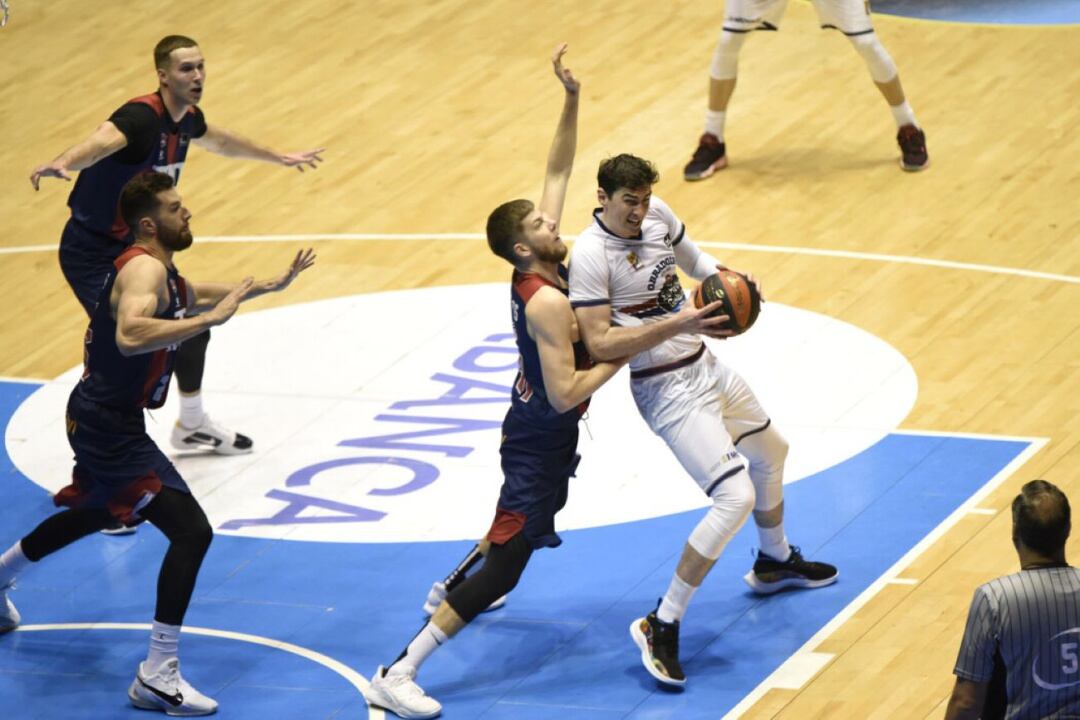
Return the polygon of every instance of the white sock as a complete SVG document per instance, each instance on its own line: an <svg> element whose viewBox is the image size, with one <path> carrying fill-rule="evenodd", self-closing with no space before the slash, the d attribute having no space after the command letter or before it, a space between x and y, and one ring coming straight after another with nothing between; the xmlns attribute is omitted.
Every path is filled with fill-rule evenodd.
<svg viewBox="0 0 1080 720"><path fill-rule="evenodd" d="M668 590L662 600L657 613L658 619L662 622L669 623L681 620L685 614L688 605L697 588L682 580L676 572L673 577Z"/></svg>
<svg viewBox="0 0 1080 720"><path fill-rule="evenodd" d="M781 562L785 561L790 557L791 553L790 547L784 529L783 523L781 523L771 528L765 528L758 526L759 542L761 552Z"/></svg>
<svg viewBox="0 0 1080 720"><path fill-rule="evenodd" d="M447 641L448 637L434 622L429 621L409 644L402 656L389 667L386 674L407 673L411 670L417 670L432 652L438 647Z"/></svg>
<svg viewBox="0 0 1080 720"><path fill-rule="evenodd" d="M181 626L164 624L155 620L152 625L148 654L144 664L144 668L147 674L153 674L168 660L177 656L178 652L178 645Z"/></svg>
<svg viewBox="0 0 1080 720"><path fill-rule="evenodd" d="M726 111L719 111L707 110L706 114L705 131L713 135L723 142L724 138L724 131L726 115Z"/></svg>
<svg viewBox="0 0 1080 720"><path fill-rule="evenodd" d="M914 113L907 99L901 105L889 106L898 127L906 125L911 125L918 126Z"/></svg>
<svg viewBox="0 0 1080 720"><path fill-rule="evenodd" d="M0 589L9 584L16 576L32 562L25 555L22 549L20 540L15 543L0 556Z"/></svg>
<svg viewBox="0 0 1080 720"><path fill-rule="evenodd" d="M202 424L204 417L204 412L200 391L190 394L180 393L180 424L187 429L196 429Z"/></svg>

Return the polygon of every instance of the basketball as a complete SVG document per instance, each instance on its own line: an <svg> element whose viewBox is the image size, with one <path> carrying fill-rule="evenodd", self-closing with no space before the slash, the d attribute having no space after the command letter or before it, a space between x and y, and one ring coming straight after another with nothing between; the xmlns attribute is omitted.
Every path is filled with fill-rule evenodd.
<svg viewBox="0 0 1080 720"><path fill-rule="evenodd" d="M752 327L760 312L761 299L756 287L743 275L732 270L724 270L706 278L693 291L692 300L695 307L699 309L717 300L724 302L722 308L711 315L727 315L731 318L725 327L734 331L737 336Z"/></svg>

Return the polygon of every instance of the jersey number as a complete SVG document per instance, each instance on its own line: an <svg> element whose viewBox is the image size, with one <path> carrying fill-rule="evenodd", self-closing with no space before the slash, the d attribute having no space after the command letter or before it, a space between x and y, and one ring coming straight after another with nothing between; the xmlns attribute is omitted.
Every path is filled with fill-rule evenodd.
<svg viewBox="0 0 1080 720"><path fill-rule="evenodd" d="M1061 648L1061 653L1063 661L1062 670L1063 674L1075 674L1080 668L1080 655L1078 655L1078 648L1080 648L1080 643L1062 643Z"/></svg>

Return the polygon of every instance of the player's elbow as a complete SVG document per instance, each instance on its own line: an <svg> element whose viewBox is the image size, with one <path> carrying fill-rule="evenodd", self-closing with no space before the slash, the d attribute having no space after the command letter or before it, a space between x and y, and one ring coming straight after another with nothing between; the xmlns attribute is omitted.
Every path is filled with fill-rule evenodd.
<svg viewBox="0 0 1080 720"><path fill-rule="evenodd" d="M572 386L568 387L560 387L550 388L548 392L547 399L550 406L557 412L561 414L569 411L577 406L584 398L575 397Z"/></svg>
<svg viewBox="0 0 1080 720"><path fill-rule="evenodd" d="M140 353L141 348L136 339L118 327L115 337L117 348L121 356L125 357L129 357Z"/></svg>
<svg viewBox="0 0 1080 720"><path fill-rule="evenodd" d="M567 412L575 407L579 403L572 402L568 397L553 395L549 395L548 400L550 405L557 413L562 414Z"/></svg>
<svg viewBox="0 0 1080 720"><path fill-rule="evenodd" d="M600 338L585 336L584 343L589 356L596 362L608 362L617 360L621 357L610 344L606 343Z"/></svg>

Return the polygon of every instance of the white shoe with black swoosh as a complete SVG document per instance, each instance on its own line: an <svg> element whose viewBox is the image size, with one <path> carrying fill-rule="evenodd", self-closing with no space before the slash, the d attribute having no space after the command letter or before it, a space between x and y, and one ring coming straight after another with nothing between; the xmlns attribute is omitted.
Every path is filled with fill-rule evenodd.
<svg viewBox="0 0 1080 720"><path fill-rule="evenodd" d="M129 688L128 695L132 704L139 709L163 711L167 716L182 717L203 716L215 713L218 706L217 702L196 690L180 675L178 658L173 658L165 662L153 675L145 675L145 663L140 663L136 677Z"/></svg>
<svg viewBox="0 0 1080 720"><path fill-rule="evenodd" d="M218 454L227 455L242 454L252 452L253 442L249 437L231 430L211 420L210 415L204 415L202 423L196 428L192 429L186 428L178 421L173 427L170 440L173 447L182 450L210 450Z"/></svg>

